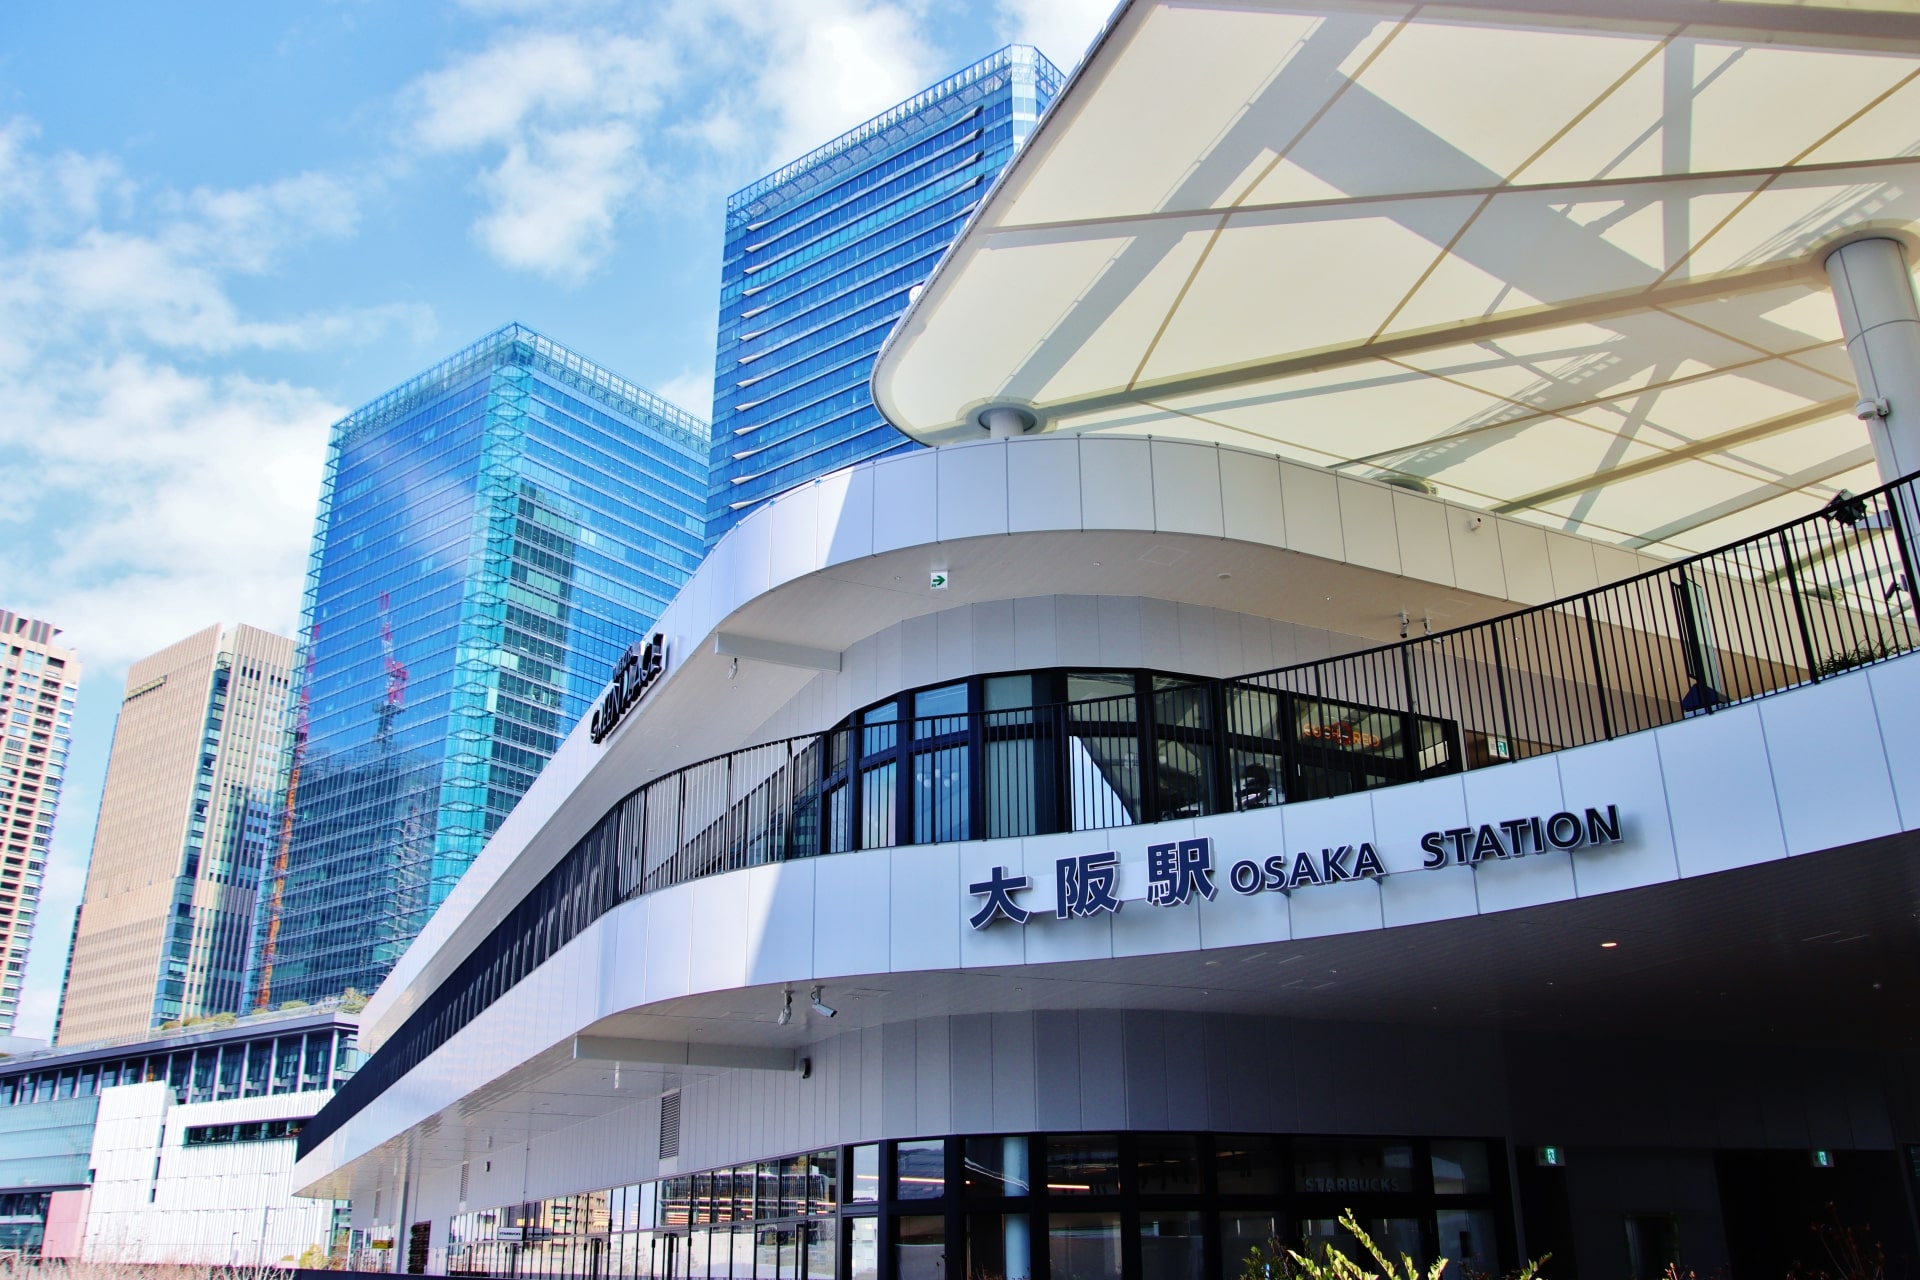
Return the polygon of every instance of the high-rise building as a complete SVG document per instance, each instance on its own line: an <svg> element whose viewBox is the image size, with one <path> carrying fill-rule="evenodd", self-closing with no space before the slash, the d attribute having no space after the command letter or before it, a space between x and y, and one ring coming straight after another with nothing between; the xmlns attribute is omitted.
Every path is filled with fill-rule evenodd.
<svg viewBox="0 0 1920 1280"><path fill-rule="evenodd" d="M53 642L59 631L49 623L0 609L0 712L6 724L0 742L0 928L0 954L4 954L4 972L0 974L0 1036L13 1033L21 986L70 744L72 717L82 667L76 652Z"/></svg>
<svg viewBox="0 0 1920 1280"><path fill-rule="evenodd" d="M332 428L299 635L285 824L265 880L250 994L256 1005L375 987L599 693L623 653L640 638L701 558L708 433L700 420L520 325L509 325L341 420Z"/></svg>
<svg viewBox="0 0 1920 1280"><path fill-rule="evenodd" d="M251 626L216 624L131 665L114 734L81 908L76 922L56 1037L67 1044L143 1034L161 1022L240 1010L259 877L273 844L294 641Z"/></svg>
<svg viewBox="0 0 1920 1280"><path fill-rule="evenodd" d="M1062 82L1061 72L1034 48L1016 45L1002 49L737 192L728 201L721 287L706 536L709 546L755 504L811 478L881 454L917 447L876 411L868 387L873 361L892 326L997 175L1022 145Z"/></svg>

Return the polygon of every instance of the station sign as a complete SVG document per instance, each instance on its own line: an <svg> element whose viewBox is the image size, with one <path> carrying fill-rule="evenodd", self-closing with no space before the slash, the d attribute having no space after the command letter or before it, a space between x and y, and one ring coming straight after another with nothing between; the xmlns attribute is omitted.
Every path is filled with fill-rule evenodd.
<svg viewBox="0 0 1920 1280"><path fill-rule="evenodd" d="M590 719L590 738L594 744L600 744L639 702L666 671L667 651L663 633L655 632L652 636L629 647Z"/></svg>
<svg viewBox="0 0 1920 1280"><path fill-rule="evenodd" d="M1196 898L1214 900L1222 878L1230 890L1246 897L1269 891L1285 895L1306 888L1388 876L1375 843L1368 841L1288 854L1280 852L1233 861L1220 871L1212 837L1148 844L1145 902L1155 908L1182 906ZM1617 805L1429 831L1418 838L1423 870L1562 852L1623 842L1623 823ZM1126 905L1119 884L1121 868L1118 851L1111 850L1056 859L1054 917L1061 920L1117 913ZM1032 888L1032 878L996 866L988 879L967 886L975 903L968 921L978 931L1002 919L1023 926L1035 913L1017 900Z"/></svg>

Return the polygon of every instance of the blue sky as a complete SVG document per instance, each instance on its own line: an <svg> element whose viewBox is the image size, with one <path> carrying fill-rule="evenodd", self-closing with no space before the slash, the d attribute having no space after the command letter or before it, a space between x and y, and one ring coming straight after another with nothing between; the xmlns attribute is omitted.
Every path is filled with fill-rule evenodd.
<svg viewBox="0 0 1920 1280"><path fill-rule="evenodd" d="M293 632L327 426L340 415L508 320L519 320L706 417L709 411L723 209L727 193L1010 40L1034 43L1067 69L1101 26L1112 0L674 0L619 5L592 0L312 0L271 4L12 6L0 55L0 406L0 606L53 621L84 661L73 752L28 971L20 1035L49 1034L127 663L220 619Z"/></svg>

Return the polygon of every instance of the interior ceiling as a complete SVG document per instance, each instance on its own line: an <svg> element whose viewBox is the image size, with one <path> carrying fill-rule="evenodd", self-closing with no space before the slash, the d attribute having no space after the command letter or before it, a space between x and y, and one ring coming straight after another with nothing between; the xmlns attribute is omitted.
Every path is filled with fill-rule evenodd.
<svg viewBox="0 0 1920 1280"><path fill-rule="evenodd" d="M584 1034L798 1049L848 1030L931 1016L1028 1010L1159 1009L1490 1029L1538 1035L1753 1041L1776 1051L1787 1042L1912 1043L1920 1014L1920 834L1593 898L1431 924L1250 947L1054 964L880 975L829 981L823 994L838 1016L825 1024L797 1000L794 1022L778 1026L779 986L720 991L615 1014L583 1030ZM305 1194L371 1196L372 1180L410 1144L413 1158L436 1168L591 1120L718 1070L571 1060L571 1041L544 1049L417 1127L330 1174Z"/></svg>
<svg viewBox="0 0 1920 1280"><path fill-rule="evenodd" d="M1411 477L1453 500L1665 555L1709 549L1879 483L1821 259L1826 246L1875 229L1911 240L1920 211L1920 16L1911 0L1866 0L1843 7L1644 0L1615 4L1520 0L1410 4L1352 0L1133 0L1120 13L896 330L875 371L874 398L895 425L930 443L979 438L973 416L985 403L1029 404L1047 429L1186 437L1252 446L1354 474Z"/></svg>

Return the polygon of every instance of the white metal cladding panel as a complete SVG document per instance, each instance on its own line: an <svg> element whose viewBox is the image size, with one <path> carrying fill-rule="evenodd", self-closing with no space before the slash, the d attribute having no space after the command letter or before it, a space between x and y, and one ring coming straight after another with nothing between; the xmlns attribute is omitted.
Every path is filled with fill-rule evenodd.
<svg viewBox="0 0 1920 1280"><path fill-rule="evenodd" d="M1475 914L1653 884L1788 856L1784 831L1836 830L1849 842L1904 830L1890 798L1900 771L1879 728L1920 722L1920 658L1908 657L1751 704L1622 739L1476 772L1359 795L1160 825L1153 834L1210 834L1222 865L1251 849L1310 847L1374 831L1392 873L1384 880L1246 898L1225 894L1190 913L1199 936L1172 922L1159 937L1114 928L1112 918L1052 923L1053 860L1122 845L1122 889L1144 883L1145 832L1117 842L1109 831L956 844L950 862L930 852L908 883L891 881L898 850L874 850L740 872L640 898L604 916L349 1123L319 1167L343 1161L464 1097L531 1055L610 1013L686 992L695 900L710 903L712 930L749 950L740 971L762 986L852 973L954 966L944 937L957 934L960 967L990 967L1148 951L1203 949ZM1471 822L1614 803L1628 823L1626 843L1578 855L1552 854L1437 873L1411 869L1407 846L1435 815L1462 810ZM896 1026L862 1044L859 1130L900 1134L919 1124L919 1103L898 1093L921 1069L918 1045ZM1042 916L1025 929L968 930L966 886L998 866L1034 877L1028 905ZM1817 788L1786 781L1817 733L1846 735L1847 786ZM851 943L840 915L816 907L815 878L824 875L855 900L863 919L890 921L884 950ZM1044 1084L1067 1051L1045 1028L1035 1054L1037 1123L1070 1104ZM944 929L925 910L944 898L948 914ZM915 931L930 931L938 941L906 943ZM1418 885L1419 902L1398 896Z"/></svg>

